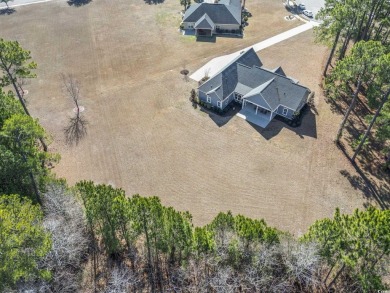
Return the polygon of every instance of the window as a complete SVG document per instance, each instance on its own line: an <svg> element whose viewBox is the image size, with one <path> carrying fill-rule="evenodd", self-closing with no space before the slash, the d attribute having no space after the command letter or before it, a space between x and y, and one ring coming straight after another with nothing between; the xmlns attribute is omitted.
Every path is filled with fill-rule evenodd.
<svg viewBox="0 0 390 293"><path fill-rule="evenodd" d="M207 103L211 103L211 97L209 96L207 96Z"/></svg>
<svg viewBox="0 0 390 293"><path fill-rule="evenodd" d="M288 108L283 108L283 115L285 115L286 116L288 112Z"/></svg>
<svg viewBox="0 0 390 293"><path fill-rule="evenodd" d="M217 107L222 108L222 102L221 101L217 101Z"/></svg>

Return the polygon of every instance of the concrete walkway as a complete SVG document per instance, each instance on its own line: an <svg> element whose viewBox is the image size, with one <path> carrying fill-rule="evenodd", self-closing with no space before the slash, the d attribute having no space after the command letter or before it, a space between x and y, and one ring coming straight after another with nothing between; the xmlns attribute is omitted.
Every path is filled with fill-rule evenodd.
<svg viewBox="0 0 390 293"><path fill-rule="evenodd" d="M300 26L294 28L270 38L246 48L231 54L218 57L214 58L191 75L190 78L196 81L201 80L206 74L210 77L212 77L228 64L235 58L243 51L252 48L257 52L294 36L301 33L313 28L314 27L320 25L314 21L310 21Z"/></svg>

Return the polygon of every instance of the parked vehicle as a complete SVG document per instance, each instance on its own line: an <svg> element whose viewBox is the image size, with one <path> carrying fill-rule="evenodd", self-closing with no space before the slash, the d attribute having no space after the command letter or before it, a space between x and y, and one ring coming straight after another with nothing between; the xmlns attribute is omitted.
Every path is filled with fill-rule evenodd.
<svg viewBox="0 0 390 293"><path fill-rule="evenodd" d="M299 9L304 10L306 9L305 4L302 3L298 5Z"/></svg>
<svg viewBox="0 0 390 293"><path fill-rule="evenodd" d="M303 13L305 16L312 18L313 17L313 13L309 10L304 10Z"/></svg>

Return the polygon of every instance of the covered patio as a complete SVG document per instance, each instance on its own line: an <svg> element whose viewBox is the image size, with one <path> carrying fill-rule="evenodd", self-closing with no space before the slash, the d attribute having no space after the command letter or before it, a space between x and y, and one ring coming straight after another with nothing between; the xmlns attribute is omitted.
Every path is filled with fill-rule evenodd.
<svg viewBox="0 0 390 293"><path fill-rule="evenodd" d="M210 29L196 29L196 36L212 36L212 30Z"/></svg>
<svg viewBox="0 0 390 293"><path fill-rule="evenodd" d="M197 36L212 36L213 32L215 29L215 25L214 23L207 14L205 14L195 23L194 27Z"/></svg>
<svg viewBox="0 0 390 293"><path fill-rule="evenodd" d="M246 100L244 100L242 108L237 115L237 116L263 128L266 128L275 116L277 114L274 112L272 112Z"/></svg>

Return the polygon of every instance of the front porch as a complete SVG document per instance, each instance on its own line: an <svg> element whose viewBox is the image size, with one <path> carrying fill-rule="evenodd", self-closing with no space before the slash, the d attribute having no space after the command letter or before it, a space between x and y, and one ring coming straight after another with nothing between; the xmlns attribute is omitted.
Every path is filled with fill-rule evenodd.
<svg viewBox="0 0 390 293"><path fill-rule="evenodd" d="M237 115L237 116L263 128L266 128L271 121L275 117L276 113L263 108L257 105L244 100L242 107L242 108Z"/></svg>
<svg viewBox="0 0 390 293"><path fill-rule="evenodd" d="M211 29L196 29L195 31L195 35L198 36L207 37L211 37L213 34Z"/></svg>

